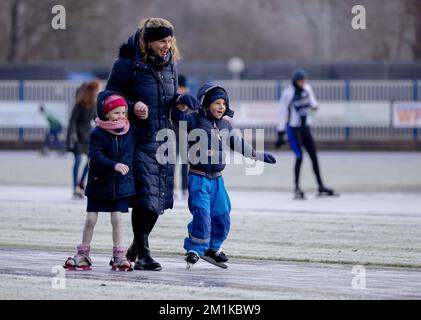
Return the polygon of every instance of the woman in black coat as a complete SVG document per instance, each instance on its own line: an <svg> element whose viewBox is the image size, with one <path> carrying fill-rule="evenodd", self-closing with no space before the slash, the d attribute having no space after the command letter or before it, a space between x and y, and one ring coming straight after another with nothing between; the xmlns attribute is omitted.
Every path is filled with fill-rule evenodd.
<svg viewBox="0 0 421 320"><path fill-rule="evenodd" d="M129 118L136 127L136 133L133 163L133 170L136 194L131 201L132 211L132 224L134 235L134 240L127 253L127 257L132 261L138 258L135 264L135 270L161 270L161 265L150 256L148 239L159 215L164 213L164 209L173 208L174 168L174 163L159 164L156 158L156 151L163 142L157 141L156 136L159 130L171 128L170 111L178 103L192 107L198 102L189 95L181 96L177 93L177 77L176 62L179 56L172 24L167 20L160 18L148 18L141 22L138 29L120 49L119 56L115 62L106 85L106 89L118 92L124 95L129 101Z"/></svg>
<svg viewBox="0 0 421 320"><path fill-rule="evenodd" d="M98 80L93 80L81 86L76 94L76 101L72 111L68 126L66 141L66 149L74 154L73 177L73 197L82 199L85 186L85 182L88 171L88 163L86 163L80 176L79 171L83 153L87 158L88 152L88 144L89 136L93 127L93 122L96 116L96 99L98 94L102 88L102 83Z"/></svg>

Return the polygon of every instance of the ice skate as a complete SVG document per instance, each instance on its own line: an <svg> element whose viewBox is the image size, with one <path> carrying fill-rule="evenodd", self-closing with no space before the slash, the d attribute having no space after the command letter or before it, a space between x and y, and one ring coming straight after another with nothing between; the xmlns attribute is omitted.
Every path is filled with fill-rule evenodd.
<svg viewBox="0 0 421 320"><path fill-rule="evenodd" d="M205 253L205 254L200 256L200 258L212 264L224 269L228 268L229 267L225 264L228 260L228 258L222 250L222 248L218 249L220 250L215 251L208 249Z"/></svg>
<svg viewBox="0 0 421 320"><path fill-rule="evenodd" d="M296 188L294 191L294 200L306 200L305 194L300 188Z"/></svg>
<svg viewBox="0 0 421 320"><path fill-rule="evenodd" d="M92 265L92 261L90 257L89 256L90 246L81 244L81 245L77 246L77 252L74 257L70 257L68 258L63 266L66 270L73 271L87 271L92 270L91 265Z"/></svg>
<svg viewBox="0 0 421 320"><path fill-rule="evenodd" d="M200 258L198 254L194 251L189 251L186 255L185 262L186 260L187 266L187 270L189 270L199 259Z"/></svg>
<svg viewBox="0 0 421 320"><path fill-rule="evenodd" d="M335 193L334 190L327 188L323 186L320 186L318 190L318 197L335 196L339 196L339 194Z"/></svg>
<svg viewBox="0 0 421 320"><path fill-rule="evenodd" d="M114 246L113 249L113 256L109 263L112 268L111 270L114 271L132 271L133 267L131 261L126 258L125 255L126 250L121 246Z"/></svg>

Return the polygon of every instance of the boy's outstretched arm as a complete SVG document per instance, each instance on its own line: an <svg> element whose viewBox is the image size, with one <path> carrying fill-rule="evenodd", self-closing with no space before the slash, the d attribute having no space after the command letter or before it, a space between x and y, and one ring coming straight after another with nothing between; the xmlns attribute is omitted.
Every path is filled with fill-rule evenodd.
<svg viewBox="0 0 421 320"><path fill-rule="evenodd" d="M272 154L264 152L258 152L249 144L241 137L237 134L236 130L230 130L229 141L229 145L232 150L242 154L244 156L257 161L261 161L272 164L276 163L276 158Z"/></svg>

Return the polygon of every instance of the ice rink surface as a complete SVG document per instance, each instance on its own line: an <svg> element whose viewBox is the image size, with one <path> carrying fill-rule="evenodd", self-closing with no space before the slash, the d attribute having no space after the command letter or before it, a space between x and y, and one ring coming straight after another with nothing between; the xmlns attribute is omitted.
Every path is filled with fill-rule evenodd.
<svg viewBox="0 0 421 320"><path fill-rule="evenodd" d="M307 157L303 173L303 188L309 193L306 201L292 200L291 187L293 158L288 151L276 153L279 162L274 166L265 166L263 175L247 176L244 169L251 164L227 166L224 177L232 202L232 229L223 249L230 256L229 269L223 270L201 261L188 272L185 268L182 246L190 216L185 199L177 199L174 208L159 219L151 237L152 252L163 265L162 272L135 271L127 273L116 273L109 270L108 262L111 255L111 227L107 213L101 215L96 228L92 245L93 271L66 273L66 290L54 289L52 283L57 273L53 268L62 264L67 257L74 254L74 246L80 242L86 200L72 200L70 191L72 157L53 155L43 157L33 152L1 152L0 187L0 299L267 299L380 299L421 298L421 153L394 153L320 152L322 172L327 185L341 193L341 197L315 198L314 178ZM129 215L124 215L125 246L130 243L132 234Z"/></svg>

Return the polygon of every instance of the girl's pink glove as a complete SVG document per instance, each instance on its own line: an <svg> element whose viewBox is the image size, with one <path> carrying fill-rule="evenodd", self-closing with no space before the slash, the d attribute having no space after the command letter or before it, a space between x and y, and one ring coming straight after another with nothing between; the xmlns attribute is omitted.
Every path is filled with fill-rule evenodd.
<svg viewBox="0 0 421 320"><path fill-rule="evenodd" d="M115 170L115 171L119 172L124 175L126 175L129 171L129 167L126 165L121 163L117 163L114 168Z"/></svg>

